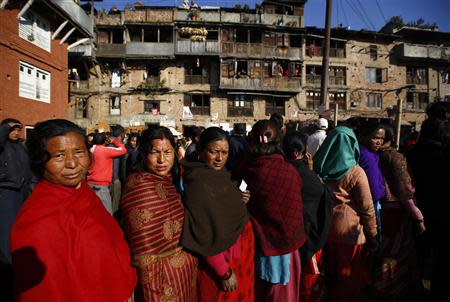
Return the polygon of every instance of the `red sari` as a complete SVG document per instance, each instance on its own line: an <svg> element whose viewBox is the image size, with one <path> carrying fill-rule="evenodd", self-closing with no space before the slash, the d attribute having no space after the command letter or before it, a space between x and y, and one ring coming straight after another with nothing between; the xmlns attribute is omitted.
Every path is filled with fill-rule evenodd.
<svg viewBox="0 0 450 302"><path fill-rule="evenodd" d="M196 258L181 250L179 240L184 219L184 212L180 197L170 177L162 177L149 173L144 172L131 174L127 179L120 205L124 218L129 242L133 257L133 263L137 267L142 298L143 301L180 302L196 302L197 264Z"/></svg>
<svg viewBox="0 0 450 302"><path fill-rule="evenodd" d="M130 264L129 250L123 237L123 232L95 194L84 181L79 189L54 184L44 180L37 184L32 194L21 209L11 234L11 247L15 281L15 292L17 301L77 301L122 302L132 297L136 282L136 275Z"/></svg>

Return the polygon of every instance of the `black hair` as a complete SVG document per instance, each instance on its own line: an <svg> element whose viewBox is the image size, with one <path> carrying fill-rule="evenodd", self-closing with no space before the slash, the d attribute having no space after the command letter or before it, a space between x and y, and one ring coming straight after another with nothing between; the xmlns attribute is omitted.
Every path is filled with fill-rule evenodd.
<svg viewBox="0 0 450 302"><path fill-rule="evenodd" d="M131 132L133 133L130 133L127 139L127 144L130 148L130 142L132 138L136 137L137 139L137 144L139 140L139 134L135 132Z"/></svg>
<svg viewBox="0 0 450 302"><path fill-rule="evenodd" d="M378 130L383 128L383 127L378 121L370 119L371 120L361 121L361 122L357 130L357 134L361 137L360 138L369 136L371 134Z"/></svg>
<svg viewBox="0 0 450 302"><path fill-rule="evenodd" d="M391 142L389 143L394 143L395 139L395 132L392 126L393 125L383 124L382 123L381 128L385 130L385 134L384 143Z"/></svg>
<svg viewBox="0 0 450 302"><path fill-rule="evenodd" d="M49 139L58 136L62 136L70 132L74 132L80 134L83 138L86 147L88 150L88 145L84 129L70 121L62 119L53 119L38 123L32 131L29 138L27 139L26 144L30 160L31 169L40 179L43 175L45 170L45 165L50 159L50 155L47 149L47 144Z"/></svg>
<svg viewBox="0 0 450 302"><path fill-rule="evenodd" d="M93 137L92 144L95 145L104 145L106 141L106 133L102 132L100 133L95 133Z"/></svg>
<svg viewBox="0 0 450 302"><path fill-rule="evenodd" d="M427 117L432 119L449 120L450 118L450 102L448 101L443 101L441 102L436 102L432 103L427 107L426 111Z"/></svg>
<svg viewBox="0 0 450 302"><path fill-rule="evenodd" d="M4 119L1 123L1 125L5 125L11 123L21 124L22 126L22 124L19 120L12 118L8 118Z"/></svg>
<svg viewBox="0 0 450 302"><path fill-rule="evenodd" d="M202 133L202 129L199 127L196 126L192 128L191 132L191 136L190 136L193 141L198 137L200 137Z"/></svg>
<svg viewBox="0 0 450 302"><path fill-rule="evenodd" d="M284 120L282 115L280 113L274 112L270 117L270 121L274 122L276 126L278 129L282 129L284 124Z"/></svg>
<svg viewBox="0 0 450 302"><path fill-rule="evenodd" d="M112 136L117 138L118 137L125 131L124 127L123 127L120 125L114 125L110 127L111 129L111 134Z"/></svg>
<svg viewBox="0 0 450 302"><path fill-rule="evenodd" d="M244 123L235 123L233 127L233 134L241 135L245 135L246 133L246 124Z"/></svg>
<svg viewBox="0 0 450 302"><path fill-rule="evenodd" d="M250 133L249 132L249 136L250 152L256 156L265 154L269 154L278 153L283 154L280 145L280 129L276 124L276 123L270 120L260 120L254 124ZM267 137L268 142L261 142L261 137Z"/></svg>
<svg viewBox="0 0 450 302"><path fill-rule="evenodd" d="M174 163L171 171L173 183L177 189L181 192L180 177L178 161L176 154L176 144L173 136L170 130L166 127L156 125L152 125L152 126L144 130L141 134L138 140L138 148L140 157L139 162L137 166L137 170L142 172L144 171L148 171L145 164L147 157L148 153L152 150L153 146L153 141L157 139L164 140L162 139L167 139L170 143L174 150Z"/></svg>
<svg viewBox="0 0 450 302"><path fill-rule="evenodd" d="M217 127L210 127L206 129L205 129L200 136L200 138L198 144L198 151L200 152L205 151L209 143L216 141L225 140L228 142L228 136L226 132L222 129Z"/></svg>
<svg viewBox="0 0 450 302"><path fill-rule="evenodd" d="M284 137L283 144L283 149L285 156L286 154L287 159L291 160L295 159L294 152L298 152L304 155L306 152L307 135L302 133L299 131L294 131L289 133Z"/></svg>

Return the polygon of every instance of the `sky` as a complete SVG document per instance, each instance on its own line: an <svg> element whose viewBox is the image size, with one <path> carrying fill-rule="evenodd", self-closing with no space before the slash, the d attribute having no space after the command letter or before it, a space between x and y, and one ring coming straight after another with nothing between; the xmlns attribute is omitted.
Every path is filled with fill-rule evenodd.
<svg viewBox="0 0 450 302"><path fill-rule="evenodd" d="M332 28L341 25L350 29L355 30L366 29L374 31L378 31L391 17L400 15L405 23L416 21L421 17L427 23L436 23L441 31L450 32L450 0L332 0ZM325 20L326 0L308 0L305 6L305 26L315 26L321 28L325 28ZM237 3L242 5L247 4L253 9L255 4L262 1L252 0L196 0L196 3L201 6L219 6L232 7ZM138 0L103 0L103 2L95 2L95 8L110 8L114 3L119 9L123 9L124 5L128 3L133 4ZM183 0L139 0L144 4L150 6L178 6L182 4Z"/></svg>

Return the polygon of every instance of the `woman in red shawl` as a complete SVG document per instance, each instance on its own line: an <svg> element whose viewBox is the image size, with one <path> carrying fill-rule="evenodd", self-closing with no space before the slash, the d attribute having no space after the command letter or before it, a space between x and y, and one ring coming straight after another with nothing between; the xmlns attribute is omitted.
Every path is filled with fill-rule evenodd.
<svg viewBox="0 0 450 302"><path fill-rule="evenodd" d="M143 159L139 172L133 173L127 178L120 206L124 218L126 231L133 258L132 262L137 268L140 286L139 294L136 300L150 302L196 302L197 263L196 258L183 251L179 244L179 240L184 218L183 206L181 202L180 196L174 183L179 183L175 161L175 142L172 134L168 128L157 126L143 131L140 139L139 150Z"/></svg>
<svg viewBox="0 0 450 302"><path fill-rule="evenodd" d="M255 281L256 285L255 292L255 301L269 301L299 301L300 274L300 258L298 250L306 240L303 222L303 212L301 191L302 187L301 179L295 168L284 159L280 146L280 136L278 128L274 122L267 120L261 120L254 125L249 137L250 143L251 158L243 165L243 178L248 185L251 195L249 203L249 209L254 230L257 250L255 270L257 274Z"/></svg>
<svg viewBox="0 0 450 302"><path fill-rule="evenodd" d="M83 129L67 120L50 120L37 124L27 142L32 168L41 179L37 184L33 192L21 209L11 234L11 245L12 259L15 277L15 292L17 301L77 301L122 302L131 300L136 283L136 275L130 264L129 250L124 240L122 230L104 207L94 192L89 188L84 180L89 166L89 155Z"/></svg>
<svg viewBox="0 0 450 302"><path fill-rule="evenodd" d="M183 180L185 187L185 220L181 242L183 246L200 256L201 260L199 268L199 301L206 302L226 301L241 302L254 302L254 277L254 243L253 234L245 203L248 199L244 198L238 188L238 184L231 180L231 174L224 168L228 157L229 145L226 132L216 127L207 128L201 135L198 146L199 150L199 162L182 162L185 169Z"/></svg>

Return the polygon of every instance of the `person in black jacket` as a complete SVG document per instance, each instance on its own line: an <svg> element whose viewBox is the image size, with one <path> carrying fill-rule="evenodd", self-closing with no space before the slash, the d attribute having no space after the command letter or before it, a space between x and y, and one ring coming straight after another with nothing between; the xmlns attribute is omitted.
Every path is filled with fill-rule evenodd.
<svg viewBox="0 0 450 302"><path fill-rule="evenodd" d="M333 196L312 169L312 159L310 154L306 152L307 135L303 134L298 131L294 131L287 134L284 139L283 144L283 151L286 157L296 169L302 178L302 187L303 209L304 226L307 237L305 244L300 249L302 271L301 286L301 301L318 301L324 286L324 280L321 276L323 267L322 250L327 240L328 232L332 218Z"/></svg>
<svg viewBox="0 0 450 302"><path fill-rule="evenodd" d="M11 257L9 249L9 235L13 224L21 206L31 191L31 171L29 165L29 159L25 148L22 143L21 137L23 125L17 119L7 118L1 122L0 127L0 262L1 266L0 275L0 301L9 301L11 298L10 293L6 292L12 288L10 283L12 279L11 261Z"/></svg>

